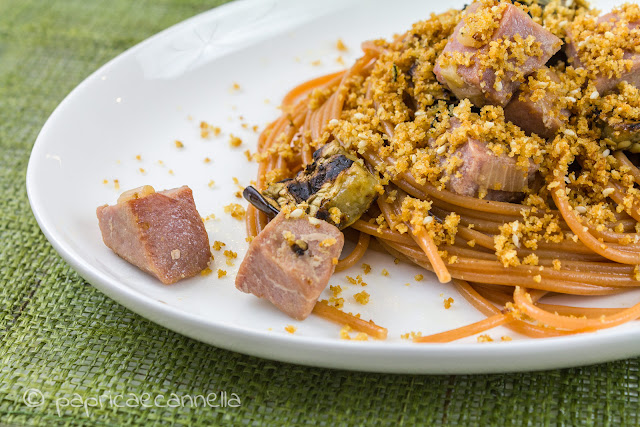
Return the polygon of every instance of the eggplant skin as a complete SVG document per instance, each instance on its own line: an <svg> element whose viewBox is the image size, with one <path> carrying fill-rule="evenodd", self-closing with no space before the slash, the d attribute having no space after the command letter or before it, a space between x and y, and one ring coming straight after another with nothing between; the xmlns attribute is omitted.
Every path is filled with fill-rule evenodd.
<svg viewBox="0 0 640 427"><path fill-rule="evenodd" d="M370 206L376 197L379 184L377 177L368 171L358 159L344 150L336 141L324 145L313 154L314 162L298 173L295 178L284 180L269 186L262 194L271 204L276 206L297 205L304 203L308 204L308 214L332 223L341 229L346 228L358 219ZM340 213L338 221L333 208L338 208Z"/></svg>

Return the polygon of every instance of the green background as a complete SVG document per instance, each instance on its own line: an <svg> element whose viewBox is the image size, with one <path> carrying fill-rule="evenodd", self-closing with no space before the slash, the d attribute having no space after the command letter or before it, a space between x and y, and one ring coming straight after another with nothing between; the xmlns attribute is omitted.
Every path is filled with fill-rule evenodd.
<svg viewBox="0 0 640 427"><path fill-rule="evenodd" d="M25 174L31 148L45 120L65 95L95 69L136 43L177 22L218 5L224 1L182 0L126 0L96 1L0 0L0 424L72 425L243 424L425 424L550 424L625 425L638 423L639 358L588 367L533 373L468 376L423 376L368 374L303 367L254 358L211 347L164 329L123 308L90 286L63 262L42 235L30 211L25 188ZM75 393L84 400L96 396L134 393L194 395L223 391L237 393L243 405L236 408L115 408L105 404L103 408L65 408L58 417L55 401L59 398L71 399ZM40 389L46 404L32 409L23 403L23 394L30 388Z"/></svg>

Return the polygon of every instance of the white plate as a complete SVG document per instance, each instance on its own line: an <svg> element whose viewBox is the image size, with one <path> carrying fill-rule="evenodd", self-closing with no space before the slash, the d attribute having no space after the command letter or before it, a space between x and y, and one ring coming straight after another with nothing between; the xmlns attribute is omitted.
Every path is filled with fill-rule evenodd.
<svg viewBox="0 0 640 427"><path fill-rule="evenodd" d="M359 42L403 31L414 21L449 7L448 2L339 0L323 1L267 1L245 0L211 10L164 31L117 57L85 80L57 108L43 128L35 144L28 167L27 187L33 212L47 238L66 261L99 290L142 316L180 333L223 348L267 358L316 366L385 372L422 373L471 373L542 369L601 362L640 354L640 327L631 324L593 334L541 340L518 337L503 328L488 332L497 342L479 345L474 337L451 344L416 345L399 337L412 330L431 334L484 318L449 286L438 284L433 276L411 265L395 265L389 256L370 251L364 260L374 270L364 277L368 287L349 285L344 276L362 274L360 267L334 276L330 284L341 284L348 309L389 328L388 341L353 342L339 339L340 327L313 316L303 322L293 321L264 301L237 291L232 281L247 247L244 225L223 212L223 206L233 202L246 203L234 197L237 188L231 177L246 185L255 178L256 164L246 161L243 150L254 151L258 135L241 123L263 126L278 116L277 106L285 92L298 82L342 68L337 56L349 64L360 54ZM215 252L214 271L221 267L229 273L220 280L215 273L166 287L113 254L102 242L95 213L95 207L118 199L113 180L118 178L121 190L151 183L157 190L185 185L191 186L201 216L216 215L205 223L212 242L219 239L239 255L233 267L226 266L222 252ZM591 299L587 303L628 306L640 296ZM222 136L201 139L199 125L202 120L222 128ZM358 305L351 295L364 289L372 295L370 304ZM241 148L231 148L228 142L230 132L244 139ZM341 37L349 48L347 53L336 50L336 40ZM442 301L451 295L455 300L453 307L445 311ZM512 343L499 342L502 334L514 337ZM294 335L284 331L287 325L298 327ZM423 282L413 280L417 273L425 273ZM384 267L391 273L387 278L380 274ZM183 149L176 148L175 140L183 142ZM241 89L231 89L235 81Z"/></svg>

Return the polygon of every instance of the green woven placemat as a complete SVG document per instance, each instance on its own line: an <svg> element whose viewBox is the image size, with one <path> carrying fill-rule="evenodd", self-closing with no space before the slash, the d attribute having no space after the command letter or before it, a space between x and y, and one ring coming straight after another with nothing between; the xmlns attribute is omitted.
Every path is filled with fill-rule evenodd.
<svg viewBox="0 0 640 427"><path fill-rule="evenodd" d="M40 128L62 98L92 71L127 48L170 25L219 4L223 0L127 0L95 1L0 0L0 425L150 425L159 424L194 425L317 424L321 425L362 424L411 425L454 424L506 425L513 424L626 425L638 423L638 359L581 368L535 373L470 376L419 376L368 374L301 367L254 358L211 347L159 327L123 308L91 287L62 261L42 235L29 209L24 182L29 153ZM228 400L234 392L241 401L229 400L221 407L212 407L224 391Z"/></svg>

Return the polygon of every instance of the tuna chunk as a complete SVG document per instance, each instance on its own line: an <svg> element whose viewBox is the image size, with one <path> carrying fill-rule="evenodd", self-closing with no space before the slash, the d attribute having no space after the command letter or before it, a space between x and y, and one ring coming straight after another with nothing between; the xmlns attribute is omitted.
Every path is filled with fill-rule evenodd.
<svg viewBox="0 0 640 427"><path fill-rule="evenodd" d="M549 139L553 138L565 119L569 117L569 111L558 108L558 96L554 87L561 82L556 73L545 67L537 72L537 76L529 76L529 82L521 86L504 109L505 118L518 126L528 134L534 133L544 138Z"/></svg>
<svg viewBox="0 0 640 427"><path fill-rule="evenodd" d="M550 32L532 20L530 16L517 7L506 2L493 6L487 6L478 1L467 8L463 18L456 27L441 55L437 59L434 71L438 80L456 95L458 99L467 98L478 107L487 104L506 105L525 77L545 64L562 45L562 41ZM494 31L491 22L497 27Z"/></svg>
<svg viewBox="0 0 640 427"><path fill-rule="evenodd" d="M239 290L267 299L287 315L299 320L304 319L310 314L320 295L326 286L335 268L334 262L340 255L344 242L344 237L338 228L324 221L304 216L298 219L286 218L286 213L282 212L274 218L252 242L238 272L236 279L236 286Z"/></svg>
<svg viewBox="0 0 640 427"><path fill-rule="evenodd" d="M451 191L458 194L475 197L481 192L486 192L485 199L489 200L510 201L518 198L520 193L533 183L538 166L530 159L527 171L516 164L516 159L505 154L497 155L487 148L487 143L470 137L467 142L462 145L452 154L452 158L459 158L461 162L457 169L450 174L447 188ZM452 130L460 125L456 119L452 123Z"/></svg>
<svg viewBox="0 0 640 427"><path fill-rule="evenodd" d="M104 243L122 258L146 272L156 277L164 284L172 284L182 279L194 276L206 268L211 257L208 236L200 216L196 209L191 190L187 186L155 193L152 187L146 186L123 194L116 205L111 206L105 205L97 208L97 214Z"/></svg>
<svg viewBox="0 0 640 427"><path fill-rule="evenodd" d="M595 29L573 28L567 31L567 42L565 50L571 64L576 68L586 68L589 72L599 93L603 94L616 88L618 84L623 81L640 88L640 51L638 47L640 43L640 21L630 22L626 26L617 13L610 13L597 18Z"/></svg>

